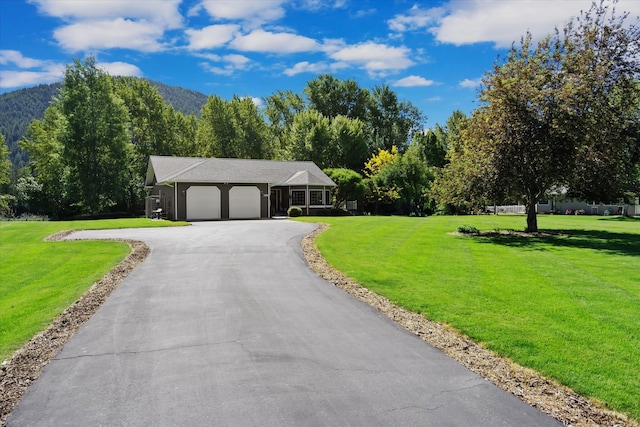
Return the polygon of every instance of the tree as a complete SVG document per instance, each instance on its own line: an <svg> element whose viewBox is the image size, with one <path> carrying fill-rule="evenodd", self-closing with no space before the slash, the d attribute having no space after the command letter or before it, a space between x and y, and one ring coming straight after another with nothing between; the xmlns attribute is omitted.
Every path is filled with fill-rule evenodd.
<svg viewBox="0 0 640 427"><path fill-rule="evenodd" d="M332 136L330 120L315 110L306 110L296 115L287 137L287 158L293 160L310 160L314 162L321 168L326 168L336 166L339 157L337 148L334 144L335 140Z"/></svg>
<svg viewBox="0 0 640 427"><path fill-rule="evenodd" d="M292 91L279 91L263 99L265 103L264 113L269 123L269 130L271 142L270 150L274 159L286 159L286 136L293 123L295 115L305 110L306 106L303 98Z"/></svg>
<svg viewBox="0 0 640 427"><path fill-rule="evenodd" d="M237 147L234 146L237 137L236 132L236 127L233 118L233 113L227 102L218 96L210 96L202 109L201 118L198 124L197 137L197 144L201 155L208 157L221 157L230 158L237 157Z"/></svg>
<svg viewBox="0 0 640 427"><path fill-rule="evenodd" d="M394 146L402 152L407 148L414 132L421 130L426 117L408 101L398 102L397 94L390 89L388 85L381 85L376 87L372 90L368 121L371 131L373 148L381 148L387 150L391 150Z"/></svg>
<svg viewBox="0 0 640 427"><path fill-rule="evenodd" d="M378 213L379 204L388 205L393 205L400 197L399 190L394 183L385 179L384 170L397 162L400 155L395 145L389 150L379 149L377 154L372 156L365 165L364 171L366 179L365 183L366 191L366 201L375 205L375 213Z"/></svg>
<svg viewBox="0 0 640 427"><path fill-rule="evenodd" d="M325 117L333 119L339 116L344 116L349 118L366 120L369 103L369 94L368 90L360 88L358 84L353 80L349 79L345 80L340 80L334 77L330 74L321 74L313 80L309 81L303 91L309 100L309 108L317 111Z"/></svg>
<svg viewBox="0 0 640 427"><path fill-rule="evenodd" d="M554 185L567 185L575 195L590 196L596 200L617 195L630 185L638 160L638 144L637 133L639 92L637 81L640 70L640 33L637 25L624 25L627 15L617 16L602 2L565 26L562 37L559 31L534 45L530 34L523 38L519 46L513 45L504 63L495 65L493 71L484 77L480 98L482 104L474 113L469 123L458 164L448 168L458 174L457 178L472 183L458 187L468 192L467 199L496 198L512 195L522 196L527 207L527 231L538 232L535 206L540 197Z"/></svg>
<svg viewBox="0 0 640 427"><path fill-rule="evenodd" d="M2 134L0 134L0 190L5 186L10 183L10 179L11 163L9 156L9 149ZM0 191L0 217L9 209L9 204L6 195L4 191Z"/></svg>
<svg viewBox="0 0 640 427"><path fill-rule="evenodd" d="M2 134L0 134L0 186L2 186L10 183L10 177L11 163L9 157L9 149Z"/></svg>
<svg viewBox="0 0 640 427"><path fill-rule="evenodd" d="M79 207L82 213L98 214L124 200L128 183L128 168L129 162L127 148L129 137L127 133L128 113L122 101L114 94L112 78L96 66L94 58L86 58L84 65L78 60L74 61L74 65L66 68L60 103L60 108L66 119L66 127L62 135L64 160L69 170L68 188L73 202Z"/></svg>
<svg viewBox="0 0 640 427"><path fill-rule="evenodd" d="M202 111L202 117L198 125L197 142L200 151L203 156L234 158L259 158L272 157L267 142L268 130L263 118L256 106L250 98L234 96L231 101L226 101L218 96L210 96Z"/></svg>
<svg viewBox="0 0 640 427"><path fill-rule="evenodd" d="M325 174L334 181L337 185L336 189L333 191L334 199L334 207L338 208L344 205L348 200L359 200L363 197L365 189L362 176L358 172L345 168L328 168L324 170Z"/></svg>
<svg viewBox="0 0 640 427"><path fill-rule="evenodd" d="M369 155L365 132L365 124L357 118L353 119L339 115L331 121L332 145L338 149L338 157L333 166L355 170L360 170Z"/></svg>
<svg viewBox="0 0 640 427"><path fill-rule="evenodd" d="M46 110L42 120L35 120L28 126L26 134L20 143L20 147L29 154L30 162L31 176L20 178L17 183L18 202L25 208L47 214L57 218L68 216L73 213L67 190L69 171L63 156L64 149L63 136L67 126L67 120L60 110L59 103L54 103Z"/></svg>
<svg viewBox="0 0 640 427"><path fill-rule="evenodd" d="M263 117L251 98L234 96L231 102L231 107L233 114L234 124L236 128L235 134L237 139L236 143L237 149L237 157L242 158L260 159L271 158L272 156L267 143L268 137L268 129Z"/></svg>
<svg viewBox="0 0 640 427"><path fill-rule="evenodd" d="M640 193L640 181L636 172L640 161L640 46L640 17L636 17L634 22L628 25L629 13L617 15L612 5L601 2L599 6L594 5L590 10L566 26L561 40L564 48L563 69L570 78L571 96L566 99L568 106L574 110L580 137L577 143L575 167L567 185L571 196L598 201L607 202L623 198L626 193Z"/></svg>

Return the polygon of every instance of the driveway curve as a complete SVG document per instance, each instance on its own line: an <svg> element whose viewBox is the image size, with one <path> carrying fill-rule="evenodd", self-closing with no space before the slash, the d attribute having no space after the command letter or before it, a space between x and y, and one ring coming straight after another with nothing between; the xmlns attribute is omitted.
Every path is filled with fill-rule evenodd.
<svg viewBox="0 0 640 427"><path fill-rule="evenodd" d="M363 303L325 281L308 268L300 250L300 238L314 229L316 225L289 221L262 221L197 222L190 227L75 232L70 238L94 239L119 238L142 240L152 248L149 257L125 279L104 304L45 369L7 420L9 426L119 425L270 426L559 426L558 422L492 385Z"/></svg>

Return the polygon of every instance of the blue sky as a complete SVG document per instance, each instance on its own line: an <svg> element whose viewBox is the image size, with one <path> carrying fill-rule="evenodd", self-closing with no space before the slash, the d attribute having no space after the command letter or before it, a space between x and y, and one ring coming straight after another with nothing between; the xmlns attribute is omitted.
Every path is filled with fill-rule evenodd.
<svg viewBox="0 0 640 427"><path fill-rule="evenodd" d="M451 0L447 1L335 0L0 0L0 92L61 80L65 65L77 58L93 55L101 67L113 75L138 76L227 98L235 95L253 97L256 103L277 90L301 91L307 81L322 73L330 73L341 79L353 79L365 88L387 83L404 100L408 100L429 117L425 127L443 124L454 110L459 109L468 114L474 109L479 80L512 43L529 29L538 39L590 7L591 0ZM640 0L620 0L616 8L640 16Z"/></svg>

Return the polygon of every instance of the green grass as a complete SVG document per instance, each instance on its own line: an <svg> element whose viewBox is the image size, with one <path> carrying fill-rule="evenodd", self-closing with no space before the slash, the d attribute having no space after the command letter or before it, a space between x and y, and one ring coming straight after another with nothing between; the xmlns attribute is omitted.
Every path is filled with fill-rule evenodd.
<svg viewBox="0 0 640 427"><path fill-rule="evenodd" d="M116 220L53 222L14 222L0 221L0 360L4 360L36 334L46 328L50 322L83 294L95 282L125 257L130 252L126 243L98 241L44 242L44 238L60 230L145 227L174 225L178 223L142 219Z"/></svg>
<svg viewBox="0 0 640 427"><path fill-rule="evenodd" d="M485 216L412 218L396 217L352 217L303 219L330 223L331 227L317 239L317 246L331 264L366 287L388 298L395 303L435 321L446 323L498 353L535 370L640 421L640 220L615 217L563 216L539 216L540 230L565 230L566 234L534 238L507 236L463 236L450 234L462 226L476 227L482 231L498 229L524 229L524 216Z"/></svg>

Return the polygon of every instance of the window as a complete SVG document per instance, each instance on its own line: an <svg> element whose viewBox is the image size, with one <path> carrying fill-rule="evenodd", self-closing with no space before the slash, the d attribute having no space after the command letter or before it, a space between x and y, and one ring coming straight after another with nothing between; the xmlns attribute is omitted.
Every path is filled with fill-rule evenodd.
<svg viewBox="0 0 640 427"><path fill-rule="evenodd" d="M330 192L328 189L326 192L325 190L325 204L327 205L331 205L332 201L331 197Z"/></svg>
<svg viewBox="0 0 640 427"><path fill-rule="evenodd" d="M323 205L323 191L321 190L310 190L310 205L314 206L318 206Z"/></svg>
<svg viewBox="0 0 640 427"><path fill-rule="evenodd" d="M291 205L294 206L305 206L306 204L305 190L292 190L291 195Z"/></svg>

